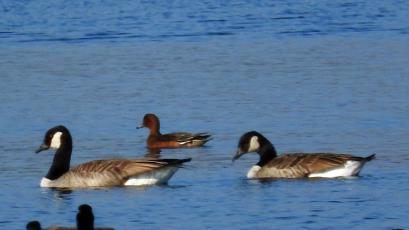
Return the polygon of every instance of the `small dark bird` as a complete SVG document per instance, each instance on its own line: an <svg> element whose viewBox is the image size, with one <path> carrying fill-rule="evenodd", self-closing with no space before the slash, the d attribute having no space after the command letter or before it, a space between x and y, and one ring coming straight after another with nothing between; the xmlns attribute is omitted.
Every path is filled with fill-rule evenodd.
<svg viewBox="0 0 409 230"><path fill-rule="evenodd" d="M78 212L76 218L76 223L77 227L68 227L54 226L46 228L48 230L114 230L114 228L108 227L100 227L94 228L94 217L91 206L87 204L83 204L78 207ZM39 222L37 221L30 221L26 226L26 230L41 230L41 226Z"/></svg>
<svg viewBox="0 0 409 230"><path fill-rule="evenodd" d="M29 222L28 222L26 226L26 230L41 230L41 225L39 221L31 221Z"/></svg>
<svg viewBox="0 0 409 230"><path fill-rule="evenodd" d="M77 229L80 230L94 230L94 217L91 206L87 204L83 204L79 206L78 211L79 209L77 216L76 215Z"/></svg>

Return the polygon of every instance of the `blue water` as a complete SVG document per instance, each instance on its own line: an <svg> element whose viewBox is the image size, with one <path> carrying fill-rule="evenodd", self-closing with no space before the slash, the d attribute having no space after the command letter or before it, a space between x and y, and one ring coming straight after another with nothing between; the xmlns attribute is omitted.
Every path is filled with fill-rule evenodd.
<svg viewBox="0 0 409 230"><path fill-rule="evenodd" d="M185 1L4 1L0 1L0 139L1 229L23 229L28 221L37 219L45 226L74 226L77 206L86 202L93 207L97 226L112 226L118 229L323 229L380 229L409 228L409 56L409 4L405 1L208 1L200 3ZM210 131L215 138L204 148L192 149L161 150L161 158L193 157L193 161L177 172L168 185L145 188L117 188L77 190L66 192L40 188L38 183L51 164L53 152L34 154L47 128L63 123L70 129L74 139L73 165L91 160L117 157L140 158L146 154L145 141L147 130L135 130L147 112L156 113L162 120L162 132L181 131ZM366 165L359 178L328 180L287 180L259 181L245 179L246 172L257 160L257 155L248 155L231 164L239 136L250 130L257 130L270 139L279 152L314 151L348 152L362 157L376 152L378 158Z"/></svg>

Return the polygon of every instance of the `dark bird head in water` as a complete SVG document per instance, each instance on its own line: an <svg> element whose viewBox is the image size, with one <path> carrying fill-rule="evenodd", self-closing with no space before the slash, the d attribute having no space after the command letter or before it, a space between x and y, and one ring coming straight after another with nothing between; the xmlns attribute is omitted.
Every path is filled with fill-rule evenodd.
<svg viewBox="0 0 409 230"><path fill-rule="evenodd" d="M28 222L26 226L26 230L41 230L41 225L39 221L31 221L29 222Z"/></svg>
<svg viewBox="0 0 409 230"><path fill-rule="evenodd" d="M79 209L76 219L77 223L77 229L80 230L93 230L94 228L94 217L91 206L87 204L83 204L81 205L80 205L78 209Z"/></svg>

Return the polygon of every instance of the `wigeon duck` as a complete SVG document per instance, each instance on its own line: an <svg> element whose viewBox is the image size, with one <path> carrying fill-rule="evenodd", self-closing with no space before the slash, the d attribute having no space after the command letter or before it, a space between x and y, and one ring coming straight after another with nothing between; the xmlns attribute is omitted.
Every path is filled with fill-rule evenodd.
<svg viewBox="0 0 409 230"><path fill-rule="evenodd" d="M211 135L204 133L198 133L178 132L166 134L160 134L160 125L159 118L154 114L145 114L143 120L143 124L137 128L141 128L145 127L150 129L150 133L147 139L147 144L148 148L170 148L193 147L198 147L202 146L211 139Z"/></svg>
<svg viewBox="0 0 409 230"><path fill-rule="evenodd" d="M52 164L46 176L42 178L40 186L45 187L67 188L68 187L95 187L118 186L138 186L158 184L165 184L181 166L183 163L191 160L190 158L184 159L118 159L96 160L82 164L70 169L70 164L72 149L72 139L70 133L66 127L62 126L57 126L48 130L45 135L43 142L36 153L52 148L56 150Z"/></svg>
<svg viewBox="0 0 409 230"><path fill-rule="evenodd" d="M310 178L314 177L329 178L344 177L357 176L365 163L375 158L375 154L365 157L361 157L345 154L323 153L304 153L286 154L278 156L273 144L262 135L255 131L251 131L244 134L239 140L237 152L233 159L233 161L239 158L243 155L250 152L255 152L259 154L260 158L259 162L256 165L252 166L247 175L248 178Z"/></svg>

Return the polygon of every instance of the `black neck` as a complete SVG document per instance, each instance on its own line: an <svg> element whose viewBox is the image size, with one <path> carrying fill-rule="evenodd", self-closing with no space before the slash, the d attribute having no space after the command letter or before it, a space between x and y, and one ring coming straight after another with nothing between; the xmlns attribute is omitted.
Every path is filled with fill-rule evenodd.
<svg viewBox="0 0 409 230"><path fill-rule="evenodd" d="M81 213L77 215L77 229L80 230L94 230L94 217L92 213Z"/></svg>
<svg viewBox="0 0 409 230"><path fill-rule="evenodd" d="M77 223L77 229L80 230L94 230L94 224L93 222L94 220L92 216L92 220L82 220L78 222Z"/></svg>
<svg viewBox="0 0 409 230"><path fill-rule="evenodd" d="M261 167L265 165L277 156L277 153L272 143L265 138L263 137L264 138L259 138L260 146L259 150L257 153L259 154L260 158L259 162L256 164Z"/></svg>
<svg viewBox="0 0 409 230"><path fill-rule="evenodd" d="M72 141L70 136L62 136L61 145L57 150L54 157L53 162L46 176L46 178L51 179L49 180L54 180L58 178L68 171L69 171L72 149Z"/></svg>

